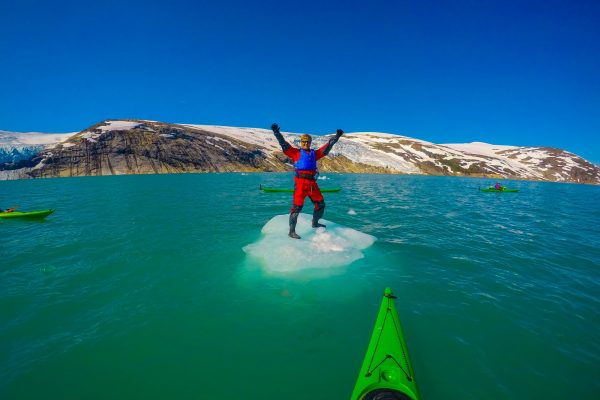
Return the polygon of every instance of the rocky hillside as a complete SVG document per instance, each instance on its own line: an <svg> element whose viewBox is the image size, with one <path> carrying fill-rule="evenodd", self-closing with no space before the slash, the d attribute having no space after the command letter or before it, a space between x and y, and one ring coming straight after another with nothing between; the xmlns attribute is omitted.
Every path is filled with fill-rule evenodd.
<svg viewBox="0 0 600 400"><path fill-rule="evenodd" d="M153 121L133 120L107 120L78 133L67 134L51 143L42 143L41 150L19 159L4 158L0 163L0 179L129 174L196 172L233 172L288 171L292 169L289 159L283 155L271 131L262 129L196 125L171 124ZM457 144L436 144L399 135L370 132L346 133L327 158L319 161L320 171L471 176L600 184L600 168L576 155L559 149L543 147L500 146L481 143ZM326 142L329 136L314 136L313 148ZM299 134L283 132L289 143L296 142ZM0 145L7 149L0 130Z"/></svg>

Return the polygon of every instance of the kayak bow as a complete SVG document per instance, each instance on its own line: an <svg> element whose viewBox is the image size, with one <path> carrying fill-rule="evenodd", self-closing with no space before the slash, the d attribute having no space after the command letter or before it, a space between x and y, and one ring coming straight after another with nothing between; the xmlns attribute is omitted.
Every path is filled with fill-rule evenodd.
<svg viewBox="0 0 600 400"><path fill-rule="evenodd" d="M351 399L356 400L419 400L420 398L411 362L394 301L395 297L390 288L386 288L376 321L375 326Z"/></svg>
<svg viewBox="0 0 600 400"><path fill-rule="evenodd" d="M54 212L54 209L50 209L46 210L42 210L26 212L21 212L17 211L11 212L4 212L0 213L0 218L9 219L15 218L30 219L39 219L44 218Z"/></svg>

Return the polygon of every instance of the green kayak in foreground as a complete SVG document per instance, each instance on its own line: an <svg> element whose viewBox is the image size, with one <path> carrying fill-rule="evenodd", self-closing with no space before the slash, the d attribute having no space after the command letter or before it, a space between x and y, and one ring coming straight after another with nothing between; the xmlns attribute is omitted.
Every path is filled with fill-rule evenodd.
<svg viewBox="0 0 600 400"><path fill-rule="evenodd" d="M402 329L394 301L395 297L390 288L386 288L376 321L375 326L351 399L356 400L416 400L420 398Z"/></svg>
<svg viewBox="0 0 600 400"><path fill-rule="evenodd" d="M502 190L499 190L494 187L489 187L487 188L480 188L479 190L482 192L514 192L512 193L520 191L517 189L508 189L505 187L504 186Z"/></svg>
<svg viewBox="0 0 600 400"><path fill-rule="evenodd" d="M4 212L0 213L0 218L9 219L39 219L44 218L54 212L54 209L47 209L49 210L44 210L25 212L16 211L10 212Z"/></svg>
<svg viewBox="0 0 600 400"><path fill-rule="evenodd" d="M260 190L261 190L265 192L294 192L294 189L290 188L274 188L262 187L261 185ZM340 188L320 188L321 193L322 192L338 192L342 189Z"/></svg>

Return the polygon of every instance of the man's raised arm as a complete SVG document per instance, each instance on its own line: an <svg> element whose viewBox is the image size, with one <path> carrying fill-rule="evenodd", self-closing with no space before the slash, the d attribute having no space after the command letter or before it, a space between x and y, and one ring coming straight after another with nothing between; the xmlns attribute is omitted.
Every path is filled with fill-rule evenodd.
<svg viewBox="0 0 600 400"><path fill-rule="evenodd" d="M280 128L277 123L273 123L271 127L272 130L281 147L284 152L292 147L284 138L280 132Z"/></svg>
<svg viewBox="0 0 600 400"><path fill-rule="evenodd" d="M335 136L331 137L326 145L322 148L322 152L325 157L328 153L329 153L333 146L339 139L344 133L342 129L337 129L336 134Z"/></svg>

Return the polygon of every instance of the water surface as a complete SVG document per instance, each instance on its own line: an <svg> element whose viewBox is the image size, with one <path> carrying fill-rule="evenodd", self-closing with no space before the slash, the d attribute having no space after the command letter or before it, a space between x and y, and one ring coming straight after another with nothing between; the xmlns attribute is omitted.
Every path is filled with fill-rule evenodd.
<svg viewBox="0 0 600 400"><path fill-rule="evenodd" d="M257 186L292 186L290 174L185 174L71 178L0 182L0 208L18 204L23 209L58 209L44 221L0 221L0 398L183 398L344 399L350 397L370 335L385 286L393 288L423 399L514 399L559 398L599 399L600 393L600 187L516 181L506 185L520 189L519 193L478 193L477 186L491 183L485 180L438 177L327 174L320 187L342 186L342 192L326 194L325 219L377 237L361 259L340 268L271 275L241 249L260 240L260 230L273 216L289 212L291 193L261 193Z"/></svg>

